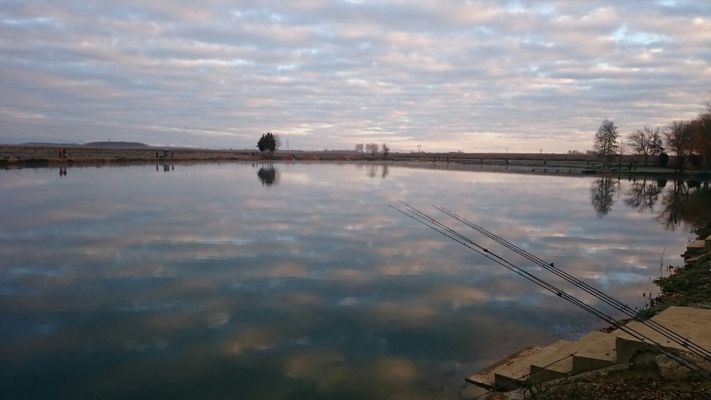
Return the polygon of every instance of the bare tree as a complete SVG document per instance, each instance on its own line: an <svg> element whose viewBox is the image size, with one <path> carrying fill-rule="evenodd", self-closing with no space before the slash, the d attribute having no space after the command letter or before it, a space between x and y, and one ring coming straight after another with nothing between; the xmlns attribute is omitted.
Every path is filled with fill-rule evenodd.
<svg viewBox="0 0 711 400"><path fill-rule="evenodd" d="M382 145L382 149L383 157L386 159L390 151L390 148L386 145L388 144L383 143Z"/></svg>
<svg viewBox="0 0 711 400"><path fill-rule="evenodd" d="M648 165L648 160L650 156L657 156L663 150L661 138L660 129L645 126L641 129L639 129L633 133L628 138L628 142L636 154L644 157L644 166Z"/></svg>
<svg viewBox="0 0 711 400"><path fill-rule="evenodd" d="M600 158L601 157L605 166L609 166L612 157L618 153L620 149L620 145L618 141L619 134L618 129L614 122L609 120L604 120L601 124L595 136L594 149Z"/></svg>
<svg viewBox="0 0 711 400"><path fill-rule="evenodd" d="M371 154L373 157L378 151L378 149L379 147L377 143L370 143L365 145L366 151L367 152Z"/></svg>
<svg viewBox="0 0 711 400"><path fill-rule="evenodd" d="M694 149L702 156L705 168L711 168L711 97L708 97L704 103L705 110L699 115L695 121L692 138Z"/></svg>
<svg viewBox="0 0 711 400"><path fill-rule="evenodd" d="M658 127L653 129L651 139L650 137L650 142L649 155L654 158L658 158L664 151L662 135L662 128Z"/></svg>
<svg viewBox="0 0 711 400"><path fill-rule="evenodd" d="M684 121L678 120L676 121L672 121L664 133L666 141L666 146L676 155L677 159L678 169L682 171L688 157L691 153L692 147L692 127L690 121Z"/></svg>

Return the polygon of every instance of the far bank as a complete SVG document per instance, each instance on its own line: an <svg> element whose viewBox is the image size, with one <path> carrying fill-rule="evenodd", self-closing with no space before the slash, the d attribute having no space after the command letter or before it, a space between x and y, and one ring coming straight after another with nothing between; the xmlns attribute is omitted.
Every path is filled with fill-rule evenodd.
<svg viewBox="0 0 711 400"><path fill-rule="evenodd" d="M620 174L644 176L678 175L693 176L700 178L708 177L710 172L700 169L687 169L682 171L645 162L638 157L630 155L620 156L612 163L604 164L597 156L586 154L507 153L426 153L422 152L378 154L352 151L278 151L274 153L235 149L218 150L212 149L148 147L118 148L83 146L38 146L0 145L0 168L46 167L60 166L64 167L79 166L149 164L240 161L245 162L347 162L391 163L430 168L462 170L481 169L522 173L572 175L597 175Z"/></svg>

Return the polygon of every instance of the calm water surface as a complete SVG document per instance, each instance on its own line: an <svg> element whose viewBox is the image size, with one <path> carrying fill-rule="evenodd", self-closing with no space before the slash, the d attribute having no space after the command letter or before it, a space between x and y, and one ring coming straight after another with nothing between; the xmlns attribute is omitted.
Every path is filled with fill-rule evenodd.
<svg viewBox="0 0 711 400"><path fill-rule="evenodd" d="M639 207L639 182L563 176L540 176L361 165L216 165L103 168L47 169L0 171L0 384L4 398L151 398L338 399L457 398L466 376L520 347L576 336L604 324L388 208L386 204L403 199L430 211L432 202L449 207L637 307L643 304L664 254L665 263L677 262L690 234L683 227L670 232L656 219L660 206ZM645 182L658 197L665 194L654 182Z"/></svg>

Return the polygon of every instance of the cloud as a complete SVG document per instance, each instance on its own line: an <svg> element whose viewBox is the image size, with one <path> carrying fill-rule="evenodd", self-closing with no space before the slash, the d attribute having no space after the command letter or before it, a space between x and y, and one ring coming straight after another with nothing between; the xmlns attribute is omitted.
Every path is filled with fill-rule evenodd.
<svg viewBox="0 0 711 400"><path fill-rule="evenodd" d="M591 136L602 118L615 118L623 132L676 119L693 117L711 84L710 59L711 7L697 2L654 3L644 2L526 2L509 5L488 1L361 2L301 1L294 2L210 1L198 6L191 2L92 2L91 6L69 1L5 2L0 8L0 67L4 71L0 79L0 142L47 140L80 142L108 137L159 144L177 144L222 147L252 147L255 135L270 129L291 139L291 148L347 148L362 141L388 141L395 150L410 150L421 144L428 150L468 150L557 151L589 147Z"/></svg>

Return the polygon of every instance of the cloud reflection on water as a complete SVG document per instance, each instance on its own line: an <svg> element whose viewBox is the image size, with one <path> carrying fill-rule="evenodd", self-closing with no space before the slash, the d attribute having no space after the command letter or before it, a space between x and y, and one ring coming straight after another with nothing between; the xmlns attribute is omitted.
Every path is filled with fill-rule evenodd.
<svg viewBox="0 0 711 400"><path fill-rule="evenodd" d="M535 287L394 212L385 205L402 198L429 210L429 203L443 204L632 304L639 305L657 271L661 249L666 247L667 261L678 259L687 238L682 232L667 232L650 216L624 206L622 199L601 219L590 205L592 179L581 177L534 176L389 167L386 179L374 179L358 165L277 165L279 185L266 188L247 164L185 166L168 174L150 174L150 168L73 169L72 175L50 180L48 170L18 172L19 185L8 175L0 191L3 245L0 249L0 312L3 316L0 357L12 366L17 391L29 380L33 368L62 368L82 362L94 371L89 381L78 381L82 367L67 380L90 392L101 382L127 383L128 387L150 387L140 375L158 366L176 374L160 378L170 383L182 378L197 385L205 371L221 366L235 372L232 378L246 389L255 375L282 383L278 398L301 392L336 397L354 391L364 398L402 395L435 397L441 385L454 392L465 374L521 346L574 335L601 324ZM618 194L637 189L635 184L621 181ZM264 360L245 368L239 366L257 357ZM573 295L593 302L576 289ZM181 360L170 364L163 356ZM132 375L138 383L123 382ZM185 378L188 369L197 376Z"/></svg>

